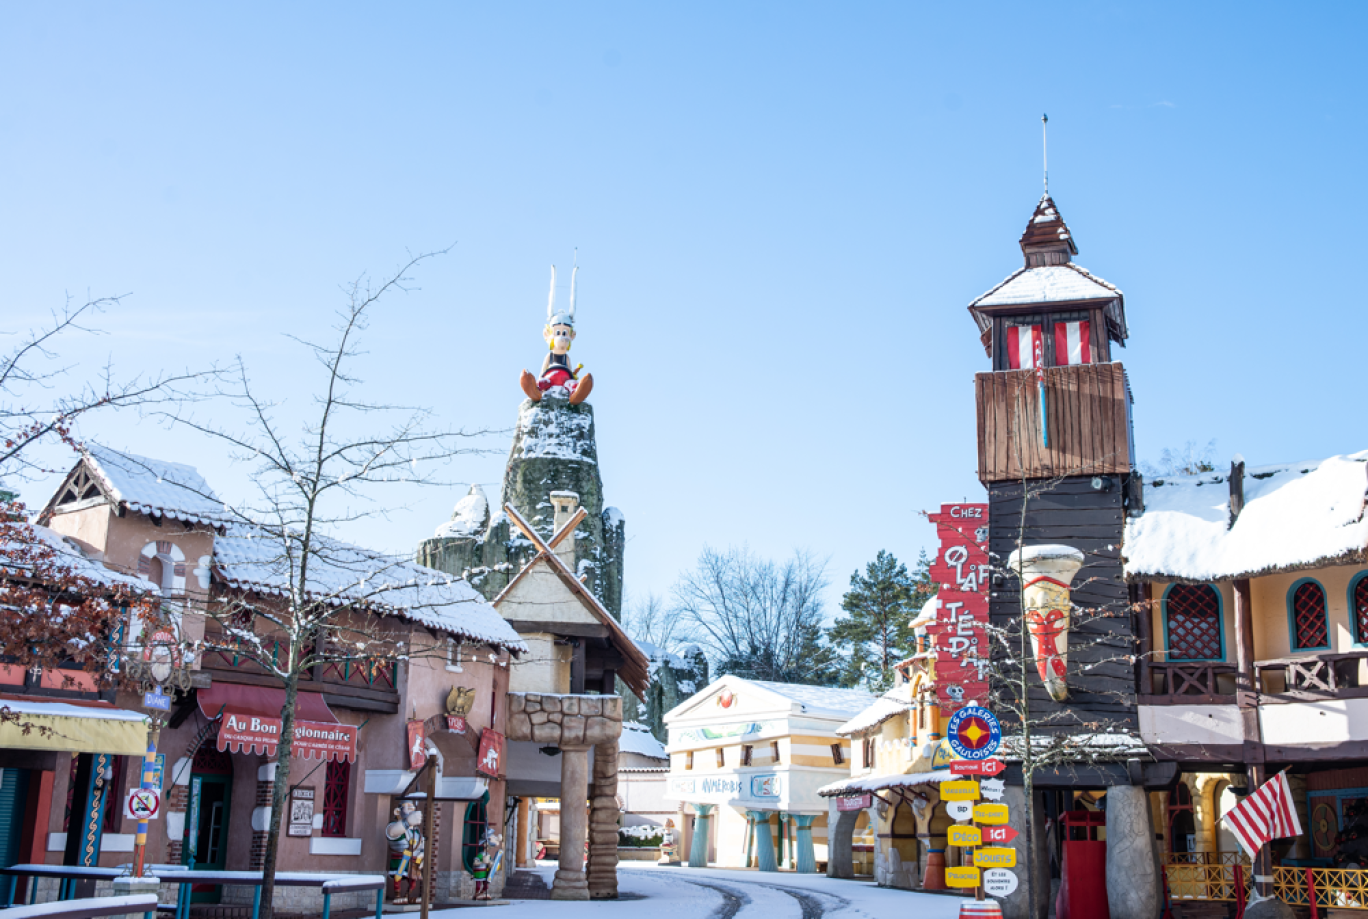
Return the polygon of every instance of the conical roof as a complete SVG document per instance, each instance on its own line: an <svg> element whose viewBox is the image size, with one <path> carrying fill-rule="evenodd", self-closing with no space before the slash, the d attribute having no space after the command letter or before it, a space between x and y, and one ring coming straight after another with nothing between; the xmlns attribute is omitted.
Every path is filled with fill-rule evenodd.
<svg viewBox="0 0 1368 919"><path fill-rule="evenodd" d="M1040 200L1020 240L1022 251L1027 254L1034 251L1062 250L1066 248L1071 255L1078 255L1078 250L1070 232L1054 202L1047 193Z"/></svg>

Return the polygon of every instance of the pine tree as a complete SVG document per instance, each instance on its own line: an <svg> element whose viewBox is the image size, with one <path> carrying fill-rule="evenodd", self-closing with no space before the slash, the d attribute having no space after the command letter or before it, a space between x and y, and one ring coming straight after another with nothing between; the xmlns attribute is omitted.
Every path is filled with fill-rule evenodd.
<svg viewBox="0 0 1368 919"><path fill-rule="evenodd" d="M847 616L837 620L828 632L829 641L840 649L845 660L840 679L842 685L853 686L863 684L876 691L886 690L893 684L893 665L915 652L915 639L909 626L921 606L935 592L928 573L930 563L924 551L920 554L915 578L890 552L881 549L862 574L858 569L852 574L849 591L844 595L841 605Z"/></svg>

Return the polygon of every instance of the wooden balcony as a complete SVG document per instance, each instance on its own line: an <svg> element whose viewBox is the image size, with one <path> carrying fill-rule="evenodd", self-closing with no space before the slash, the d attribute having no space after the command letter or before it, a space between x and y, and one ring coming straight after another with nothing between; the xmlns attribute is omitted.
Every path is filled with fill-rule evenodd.
<svg viewBox="0 0 1368 919"><path fill-rule="evenodd" d="M1150 663L1143 668L1140 703L1152 705L1183 704L1234 704L1236 700L1235 689L1236 665L1228 663L1198 661Z"/></svg>
<svg viewBox="0 0 1368 919"><path fill-rule="evenodd" d="M1352 698L1368 698L1368 686L1363 679L1363 661L1368 660L1368 650L1343 653L1332 653L1259 661L1254 664L1256 686L1260 693L1260 704Z"/></svg>
<svg viewBox="0 0 1368 919"><path fill-rule="evenodd" d="M1050 446L1043 443L1041 423L1041 392L1033 370L980 373L975 378L978 427L979 477L983 483L1064 476L1123 475L1130 471L1129 400L1123 367L1119 362L1052 367L1044 371L1044 399Z"/></svg>
<svg viewBox="0 0 1368 919"><path fill-rule="evenodd" d="M393 714L399 711L399 695L397 689L399 663L395 662L374 663L362 660L349 660L321 665L301 677L300 690L322 693L329 706ZM243 656L221 651L209 651L202 658L201 667L216 682L278 687L281 681L259 664Z"/></svg>

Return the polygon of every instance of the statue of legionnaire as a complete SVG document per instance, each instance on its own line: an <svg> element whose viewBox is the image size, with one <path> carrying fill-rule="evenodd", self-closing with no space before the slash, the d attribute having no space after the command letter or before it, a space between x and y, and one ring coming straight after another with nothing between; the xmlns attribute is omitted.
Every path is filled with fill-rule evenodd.
<svg viewBox="0 0 1368 919"><path fill-rule="evenodd" d="M405 801L401 808L396 808L393 812L394 820L385 826L384 831L390 852L390 867L393 883L393 903L405 904L414 898L414 890L421 880L421 869L425 846L425 841L420 829L423 815L412 802ZM406 878L408 882L406 897L400 897L400 882Z"/></svg>
<svg viewBox="0 0 1368 919"><path fill-rule="evenodd" d="M484 845L477 852L472 863L472 873L475 883L475 894L473 899L487 901L491 899L489 891L489 877L497 870L502 858L502 836L487 830Z"/></svg>
<svg viewBox="0 0 1368 919"><path fill-rule="evenodd" d="M542 334L550 350L543 363L540 377L535 378L525 369L520 376L520 386L527 397L534 402L540 401L545 393L557 388L567 395L571 404L580 404L590 393L593 386L593 376L587 373L580 377L579 372L583 365L570 366L568 354L575 335L574 329L577 265L572 271L570 305L568 310L557 310L555 304L555 267L552 266L551 286L548 303L547 323Z"/></svg>

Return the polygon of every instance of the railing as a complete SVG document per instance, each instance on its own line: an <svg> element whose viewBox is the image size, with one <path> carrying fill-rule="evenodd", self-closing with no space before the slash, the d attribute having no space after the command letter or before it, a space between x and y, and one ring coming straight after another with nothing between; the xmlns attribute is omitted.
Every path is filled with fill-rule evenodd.
<svg viewBox="0 0 1368 919"><path fill-rule="evenodd" d="M1164 869L1170 898L1174 900L1204 900L1244 903L1252 890L1253 879L1249 861L1236 853L1167 853L1164 857Z"/></svg>
<svg viewBox="0 0 1368 919"><path fill-rule="evenodd" d="M1200 662L1161 662L1148 664L1148 682L1146 686L1152 695L1147 701L1152 703L1209 701L1216 702L1234 702L1236 665L1222 662Z"/></svg>
<svg viewBox="0 0 1368 919"><path fill-rule="evenodd" d="M330 687L345 686L391 693L396 691L399 665L398 661L377 661L362 659L350 659L323 664L301 674L301 679L328 684L328 687L318 687L314 691L326 691ZM204 653L201 666L211 670L227 670L251 674L266 675L270 672L248 655L225 650L211 650ZM273 660L278 660L284 652L280 641L263 643L263 648L271 654Z"/></svg>
<svg viewBox="0 0 1368 919"><path fill-rule="evenodd" d="M1317 919L1321 910L1336 909L1368 910L1368 870L1298 867L1276 867L1274 873L1275 895L1291 906L1309 908L1312 919Z"/></svg>
<svg viewBox="0 0 1368 919"><path fill-rule="evenodd" d="M1307 694L1318 697L1368 695L1368 688L1362 680L1362 661L1368 660L1368 651L1312 655L1255 662L1256 684L1262 693L1296 695Z"/></svg>

